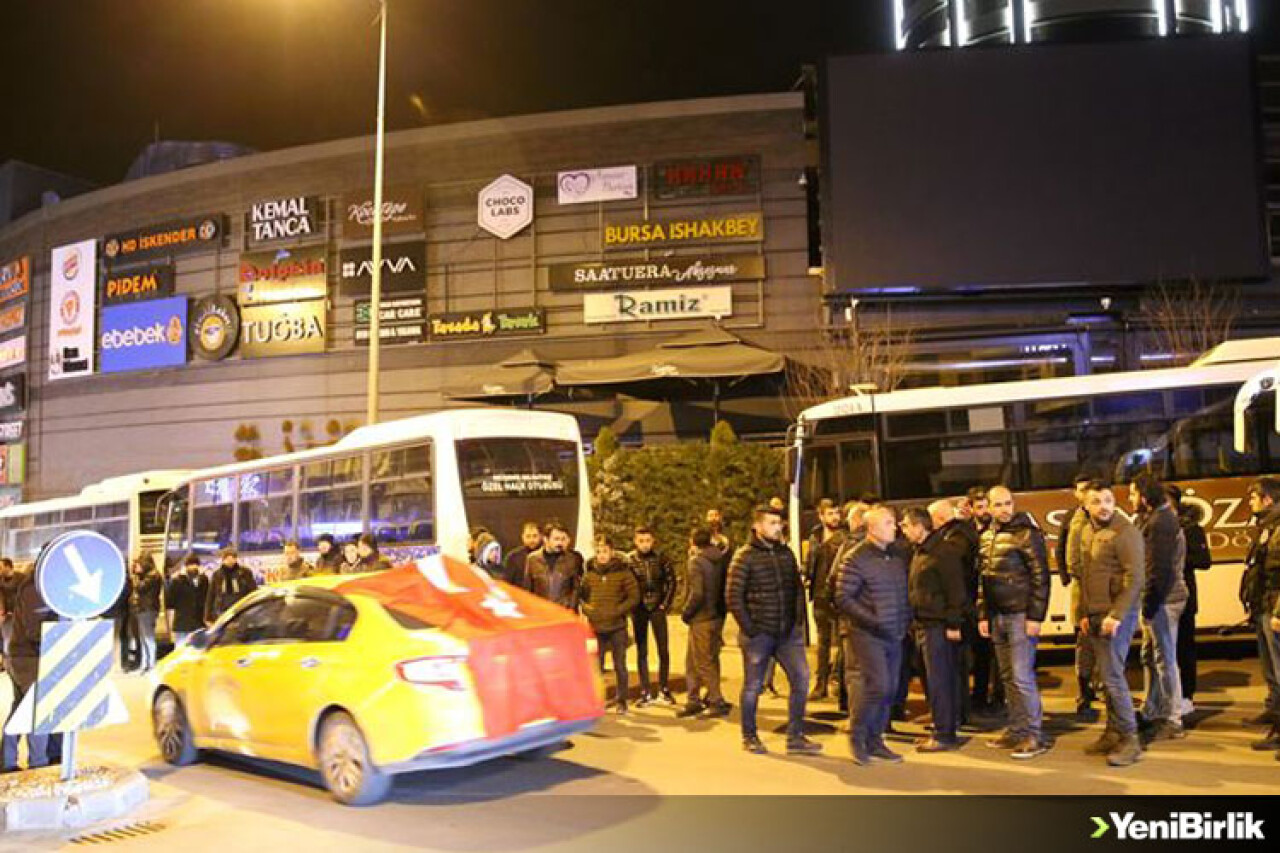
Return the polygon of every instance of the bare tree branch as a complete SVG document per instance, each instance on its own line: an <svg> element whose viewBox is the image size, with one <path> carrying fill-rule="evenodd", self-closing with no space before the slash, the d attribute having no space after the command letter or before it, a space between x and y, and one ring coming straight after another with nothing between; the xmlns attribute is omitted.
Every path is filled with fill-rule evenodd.
<svg viewBox="0 0 1280 853"><path fill-rule="evenodd" d="M1170 353L1170 359L1151 362L1152 366L1161 367L1187 364L1206 351L1228 339L1235 321L1241 312L1238 290L1194 281L1178 284L1160 283L1150 288L1141 298L1138 315L1145 331L1141 339L1141 351L1148 354Z"/></svg>

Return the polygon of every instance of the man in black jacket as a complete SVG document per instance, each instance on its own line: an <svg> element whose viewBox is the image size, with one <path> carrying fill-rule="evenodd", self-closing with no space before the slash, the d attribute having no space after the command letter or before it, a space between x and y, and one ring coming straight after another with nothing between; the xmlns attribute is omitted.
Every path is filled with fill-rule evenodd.
<svg viewBox="0 0 1280 853"><path fill-rule="evenodd" d="M181 643L192 633L205 627L204 612L208 596L208 578L203 574L199 557L190 553L185 559L182 571L174 574L169 581L166 591L166 605L172 613L172 627L175 646Z"/></svg>
<svg viewBox="0 0 1280 853"><path fill-rule="evenodd" d="M808 688L809 673L804 644L804 628L807 618L803 580L793 552L782 542L782 516L776 509L764 505L754 510L752 538L735 552L728 571L726 593L727 605L738 624L744 664L744 684L741 697L743 746L750 753L763 754L768 752L758 736L756 718L757 707L770 661L776 660L786 674L789 684L787 750L789 754L817 754L822 746L804 736L803 725Z"/></svg>
<svg viewBox="0 0 1280 853"><path fill-rule="evenodd" d="M1186 737L1182 722L1181 680L1177 668L1176 650L1178 626L1188 598L1184 575L1186 540L1163 484L1148 474L1142 474L1130 484L1130 499L1138 514L1138 526L1144 539L1145 581L1140 603L1142 635L1141 656L1144 671L1145 693L1142 714L1151 740L1174 739Z"/></svg>
<svg viewBox="0 0 1280 853"><path fill-rule="evenodd" d="M635 528L633 536L634 551L627 557L639 583L640 599L632 613L633 630L637 647L637 664L640 680L641 694L637 704L642 707L660 699L665 704L674 705L675 701L669 688L670 655L667 616L676 592L676 577L670 561L655 549L655 536L649 528L642 526ZM651 629L659 658L658 691L650 691L649 668L649 634Z"/></svg>
<svg viewBox="0 0 1280 853"><path fill-rule="evenodd" d="M814 701L827 698L829 681L831 677L833 640L838 641L835 636L837 619L828 588L828 578L834 567L835 558L845 540L840 508L836 503L828 499L822 499L816 507L820 525L809 538L807 545L806 568L806 582L813 608L813 614L817 635L817 659L816 674L809 700Z"/></svg>
<svg viewBox="0 0 1280 853"><path fill-rule="evenodd" d="M967 555L967 542L951 522L934 531L931 512L919 507L906 510L903 515L902 530L905 537L914 547L908 578L909 600L916 625L915 635L925 666L927 696L932 714L934 735L919 742L916 749L921 752L940 752L959 748L958 734L960 711L957 701L960 695L958 655L962 630L967 614L964 561Z"/></svg>
<svg viewBox="0 0 1280 853"><path fill-rule="evenodd" d="M1079 566L1078 552L1081 533L1088 520L1084 507L1089 485L1096 480L1086 472L1080 472L1073 481L1073 493L1076 503L1062 518L1059 529L1055 555L1057 572L1064 586L1069 588L1073 578L1071 572L1073 566ZM1097 662L1093 653L1093 645L1085 634L1079 631L1078 626L1074 629L1075 645L1075 655L1074 659L1077 683L1076 717L1083 722L1096 722L1099 715L1093 704L1097 699L1095 687L1099 677Z"/></svg>
<svg viewBox="0 0 1280 853"><path fill-rule="evenodd" d="M1028 514L1015 511L1013 493L1005 486L995 486L987 492L993 523L982 533L979 551L980 585L977 605L980 635L991 638L1009 709L1009 727L1002 735L988 742L991 747L1011 750L1014 759L1031 759L1047 751L1048 745L1042 735L1042 706L1035 675L1035 658L1037 639L1048 609L1049 593L1049 571L1045 536Z"/></svg>
<svg viewBox="0 0 1280 853"><path fill-rule="evenodd" d="M581 609L596 635L600 669L604 669L606 655L611 655L616 679L616 714L625 715L628 709L629 683L626 655L628 643L627 620L639 602L640 592L636 578L623 556L615 551L610 540L605 535L598 535L595 540L595 556L587 562L579 594Z"/></svg>
<svg viewBox="0 0 1280 853"><path fill-rule="evenodd" d="M323 533L317 539L318 556L312 569L312 575L338 574L342 563L341 550L337 547L334 536L329 533Z"/></svg>
<svg viewBox="0 0 1280 853"><path fill-rule="evenodd" d="M876 507L865 513L866 539L844 556L837 570L834 585L834 604L848 625L846 655L856 656L860 666L862 683L858 701L851 709L851 742L854 762L863 765L875 762L898 763L903 759L888 748L884 741L901 666L901 654L911 615L908 597L908 566L902 550L895 547L896 527L893 511L886 507Z"/></svg>
<svg viewBox="0 0 1280 853"><path fill-rule="evenodd" d="M584 562L581 555L571 547L572 538L566 526L558 521L550 521L545 527L542 547L530 554L526 562L526 578L529 591L575 612L578 608L579 587L582 579Z"/></svg>
<svg viewBox="0 0 1280 853"><path fill-rule="evenodd" d="M1250 504L1256 523L1253 542L1245 561L1246 569L1241 582L1241 600L1255 629L1259 652L1259 660L1267 690L1263 713L1247 723L1267 725L1270 729L1264 738L1251 744L1257 750L1280 750L1280 631L1273 629L1272 618L1280 601L1280 525L1280 477L1261 477L1250 486L1248 492Z"/></svg>
<svg viewBox="0 0 1280 853"><path fill-rule="evenodd" d="M1188 589L1188 599L1178 626L1177 645L1177 661L1183 699L1181 711L1184 718L1194 712L1194 697L1197 687L1196 618L1198 611L1198 589L1196 572L1212 569L1213 562L1206 533L1200 522L1200 515L1195 507L1184 505L1182 501L1182 490L1174 484L1167 483L1166 487L1184 535L1187 550L1184 568L1184 580Z"/></svg>
<svg viewBox="0 0 1280 853"><path fill-rule="evenodd" d="M156 625L161 606L163 579L150 554L143 553L134 560L131 569L132 586L130 608L135 633L139 646L139 668L143 674L148 673L154 668L156 661Z"/></svg>
<svg viewBox="0 0 1280 853"><path fill-rule="evenodd" d="M226 611L257 588L257 581L252 571L238 564L238 551L233 547L225 547L221 553L221 563L210 579L204 615L206 624L211 625Z"/></svg>
<svg viewBox="0 0 1280 853"><path fill-rule="evenodd" d="M525 589L529 588L526 568L529 555L535 552L542 546L543 540L542 534L538 522L528 520L523 523L521 530L521 545L507 554L504 564L504 580L508 583Z"/></svg>
<svg viewBox="0 0 1280 853"><path fill-rule="evenodd" d="M705 712L712 717L726 716L731 709L721 693L720 654L723 644L723 630L726 611L724 596L725 577L719 550L713 545L710 528L698 527L692 532L688 576L688 590L681 617L689 628L686 664L688 695L686 706L676 716L684 718Z"/></svg>

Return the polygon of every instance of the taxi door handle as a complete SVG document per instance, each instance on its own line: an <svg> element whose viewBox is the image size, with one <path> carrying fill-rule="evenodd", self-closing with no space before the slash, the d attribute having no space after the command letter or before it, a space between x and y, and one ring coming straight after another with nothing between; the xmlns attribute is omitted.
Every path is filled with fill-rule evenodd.
<svg viewBox="0 0 1280 853"><path fill-rule="evenodd" d="M305 669L310 669L318 667L320 665L320 661L317 657L309 656L299 660L299 665Z"/></svg>
<svg viewBox="0 0 1280 853"><path fill-rule="evenodd" d="M253 660L252 656L247 656L236 659L235 663L238 668L246 668L252 664Z"/></svg>

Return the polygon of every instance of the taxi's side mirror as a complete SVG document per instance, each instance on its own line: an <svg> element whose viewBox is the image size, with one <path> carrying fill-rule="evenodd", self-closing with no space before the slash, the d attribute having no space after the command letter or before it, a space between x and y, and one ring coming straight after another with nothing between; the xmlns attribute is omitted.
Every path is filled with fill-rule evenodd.
<svg viewBox="0 0 1280 853"><path fill-rule="evenodd" d="M199 650L204 650L210 645L212 638L211 632L206 627L193 632L186 638L185 643L192 648Z"/></svg>

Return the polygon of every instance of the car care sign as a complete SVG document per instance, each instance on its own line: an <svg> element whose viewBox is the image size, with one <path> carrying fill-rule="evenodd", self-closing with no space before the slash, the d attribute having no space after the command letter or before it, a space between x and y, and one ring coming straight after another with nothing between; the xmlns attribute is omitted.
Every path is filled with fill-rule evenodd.
<svg viewBox="0 0 1280 853"><path fill-rule="evenodd" d="M94 330L96 286L96 240L88 240L55 248L51 252L49 333L49 380L89 375L94 371Z"/></svg>

